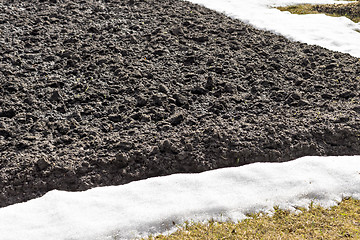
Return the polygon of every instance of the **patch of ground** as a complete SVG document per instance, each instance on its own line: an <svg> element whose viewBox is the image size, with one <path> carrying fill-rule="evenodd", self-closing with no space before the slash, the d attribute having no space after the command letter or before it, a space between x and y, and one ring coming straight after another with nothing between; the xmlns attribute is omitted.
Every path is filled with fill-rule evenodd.
<svg viewBox="0 0 360 240"><path fill-rule="evenodd" d="M282 11L288 11L294 14L313 14L324 13L330 16L338 17L343 16L344 16L355 22L360 22L360 2L356 1L357 2L353 2L345 4L323 4L319 5L303 4L276 8Z"/></svg>
<svg viewBox="0 0 360 240"><path fill-rule="evenodd" d="M285 161L308 155L360 155L360 96L359 92L360 60L352 56L318 47L291 41L269 32L258 30L248 25L203 7L179 0L105 0L101 1L65 0L5 0L0 3L0 129L0 207L41 196L51 189L71 190L83 190L98 186L116 185L150 177L182 172L199 172L211 169L268 161L272 162Z"/></svg>
<svg viewBox="0 0 360 240"><path fill-rule="evenodd" d="M345 238L356 239L360 239L360 201L353 199L345 199L337 206L327 209L311 204L306 211L306 209L301 208L301 213L296 214L275 207L273 216L258 213L250 215L249 218L237 223L229 222L218 222L210 221L206 224L202 223L187 223L182 226L174 233L168 236L161 235L147 238L148 239L156 239L160 240L169 239L185 239L189 240L198 239L285 239L293 240L298 239L340 239Z"/></svg>
<svg viewBox="0 0 360 240"><path fill-rule="evenodd" d="M318 5L314 6L314 10L320 13L333 14L331 15L340 16L345 16L355 22L360 22L360 1L352 3L344 4L334 4Z"/></svg>

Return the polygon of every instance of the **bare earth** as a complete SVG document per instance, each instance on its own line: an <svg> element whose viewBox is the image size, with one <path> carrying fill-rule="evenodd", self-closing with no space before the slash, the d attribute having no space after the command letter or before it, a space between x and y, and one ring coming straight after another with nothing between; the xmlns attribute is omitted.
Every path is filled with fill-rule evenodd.
<svg viewBox="0 0 360 240"><path fill-rule="evenodd" d="M360 154L360 60L352 56L318 47L291 41L269 32L257 30L248 25L197 5L177 0L105 0L101 1L65 0L2 0L0 4L0 207L41 196L49 190L56 189L75 191L100 186L124 184L135 180L181 172L198 172L217 168L269 161L285 161L308 155L349 155Z"/></svg>

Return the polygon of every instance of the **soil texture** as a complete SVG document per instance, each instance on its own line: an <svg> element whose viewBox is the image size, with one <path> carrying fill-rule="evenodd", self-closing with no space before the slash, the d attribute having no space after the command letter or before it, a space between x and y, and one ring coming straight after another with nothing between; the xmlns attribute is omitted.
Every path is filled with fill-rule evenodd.
<svg viewBox="0 0 360 240"><path fill-rule="evenodd" d="M1 0L0 5L0 202L1 207L38 197L53 189L76 191L101 186L125 184L131 181L176 173L190 173L257 162L281 162L308 155L360 155L360 60L352 56L318 47L288 40L282 36L256 29L240 21L189 2L176 0Z"/></svg>
<svg viewBox="0 0 360 240"><path fill-rule="evenodd" d="M360 1L355 1L357 2L353 2L345 4L332 4L314 5L312 9L320 13L330 14L340 16L345 16L354 21L355 22L359 22L360 20Z"/></svg>

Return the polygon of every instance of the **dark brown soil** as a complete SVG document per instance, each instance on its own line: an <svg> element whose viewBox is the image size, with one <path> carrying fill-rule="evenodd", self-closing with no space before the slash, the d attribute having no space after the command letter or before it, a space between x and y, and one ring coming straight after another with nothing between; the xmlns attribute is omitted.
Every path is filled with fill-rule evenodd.
<svg viewBox="0 0 360 240"><path fill-rule="evenodd" d="M345 16L351 19L356 22L360 22L360 3L358 0L357 2L353 2L345 4L332 4L314 5L312 9L320 13L333 14L340 16Z"/></svg>
<svg viewBox="0 0 360 240"><path fill-rule="evenodd" d="M123 184L135 180L181 172L199 172L211 169L268 161L272 162L285 161L308 155L349 155L360 154L360 95L359 90L360 60L352 56L297 42L293 42L272 33L255 29L248 25L197 5L178 0L12 0L1 0L0 8L0 207L38 197L52 189L83 190L98 186Z"/></svg>

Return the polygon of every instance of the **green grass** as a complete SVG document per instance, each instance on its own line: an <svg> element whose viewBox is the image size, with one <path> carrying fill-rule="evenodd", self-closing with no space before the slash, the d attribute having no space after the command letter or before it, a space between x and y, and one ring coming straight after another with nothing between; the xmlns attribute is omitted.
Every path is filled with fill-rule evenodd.
<svg viewBox="0 0 360 240"><path fill-rule="evenodd" d="M337 206L327 209L311 204L308 210L299 207L301 213L297 214L276 208L275 207L273 216L262 214L255 214L251 215L246 219L237 223L229 222L219 222L211 221L206 224L200 223L186 223L182 226L174 233L168 236L160 235L155 237L151 236L145 239L151 240L176 239L176 240L185 239L193 240L198 239L212 239L216 240L223 239L291 239L360 239L360 200L356 200L351 198L347 198L342 200Z"/></svg>

